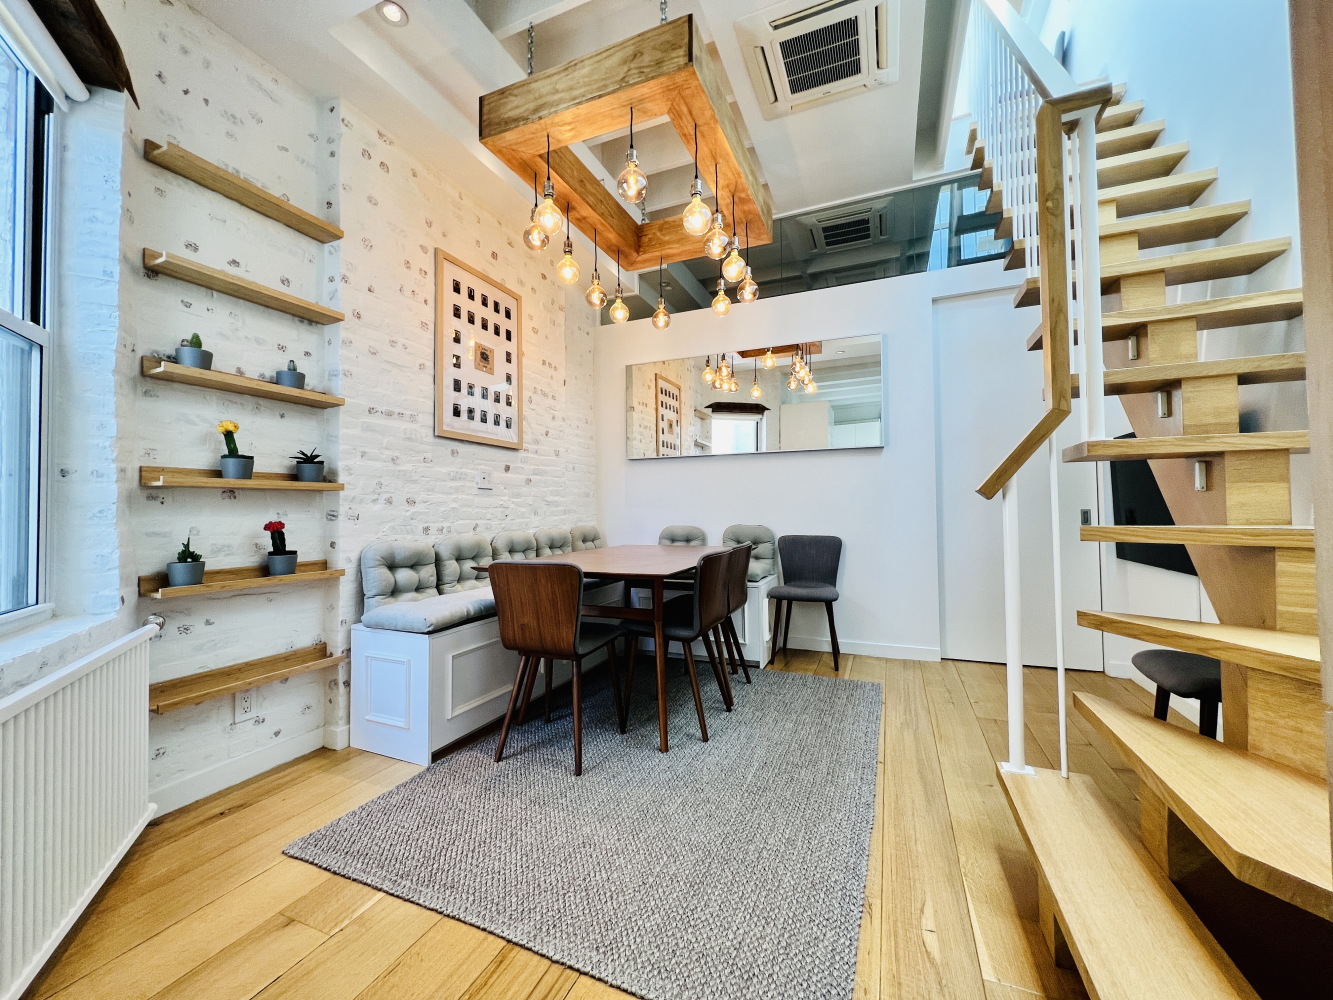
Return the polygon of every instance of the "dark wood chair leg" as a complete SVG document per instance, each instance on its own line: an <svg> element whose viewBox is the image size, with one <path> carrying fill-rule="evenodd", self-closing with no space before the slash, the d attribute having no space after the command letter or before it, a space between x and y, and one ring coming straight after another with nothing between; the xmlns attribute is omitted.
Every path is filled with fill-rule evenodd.
<svg viewBox="0 0 1333 1000"><path fill-rule="evenodd" d="M544 698L544 720L547 725L550 721L552 677L554 660L547 658L544 673L544 683L545 687Z"/></svg>
<svg viewBox="0 0 1333 1000"><path fill-rule="evenodd" d="M687 641L682 644L684 649L686 665L690 681L701 731L702 741L707 742L709 738L706 726L706 722L691 643Z"/></svg>
<svg viewBox="0 0 1333 1000"><path fill-rule="evenodd" d="M624 714L621 726L621 733L626 734L628 720L632 687L638 647L638 636L632 634L627 637L628 652L627 659L627 669L623 697Z"/></svg>
<svg viewBox="0 0 1333 1000"><path fill-rule="evenodd" d="M614 640L606 645L609 674L620 731L624 734L626 726L618 675L615 641Z"/></svg>
<svg viewBox="0 0 1333 1000"><path fill-rule="evenodd" d="M581 699L581 659L575 658L572 662L572 694L573 700L575 776L580 776L582 772L582 722ZM551 661L547 660L549 670Z"/></svg>
<svg viewBox="0 0 1333 1000"><path fill-rule="evenodd" d="M1200 721L1199 730L1200 734L1215 740L1216 738L1219 705L1218 701L1200 700Z"/></svg>
<svg viewBox="0 0 1333 1000"><path fill-rule="evenodd" d="M1168 719L1171 692L1160 684L1156 689L1154 716L1156 719L1164 721Z"/></svg>
<svg viewBox="0 0 1333 1000"><path fill-rule="evenodd" d="M525 685L519 710L518 723L521 727L525 722L527 711L529 707L531 695L534 688L538 670L542 661L540 657L535 657Z"/></svg>
<svg viewBox="0 0 1333 1000"><path fill-rule="evenodd" d="M783 635L782 649L785 655L789 647L788 645L791 621L792 611L794 601L787 601L786 614Z"/></svg>
<svg viewBox="0 0 1333 1000"><path fill-rule="evenodd" d="M705 630L700 637L703 643L716 679L724 704L725 710L731 712L734 702L726 672L720 661L709 633Z"/></svg>
<svg viewBox="0 0 1333 1000"><path fill-rule="evenodd" d="M776 653L778 649L778 639L782 618L782 600L775 600L775 607L771 634L770 659L767 666L772 666L775 661Z"/></svg>
<svg viewBox="0 0 1333 1000"><path fill-rule="evenodd" d="M839 657L840 659L840 650L835 626L834 613L832 602L826 602L826 608L830 633L833 656L836 673L840 668Z"/></svg>
<svg viewBox="0 0 1333 1000"><path fill-rule="evenodd" d="M500 762L510 729L516 705L530 665L533 658L521 655L518 669L501 732L495 755L495 762Z"/></svg>
<svg viewBox="0 0 1333 1000"><path fill-rule="evenodd" d="M720 672L725 684L724 699L730 711L734 701L734 695L728 670L728 663L729 651L724 653L725 648L723 627L719 625L713 630L714 646L718 656Z"/></svg>
<svg viewBox="0 0 1333 1000"><path fill-rule="evenodd" d="M729 617L724 622L724 629L729 636L736 653L736 658L747 684L752 682L743 648L733 620Z"/></svg>

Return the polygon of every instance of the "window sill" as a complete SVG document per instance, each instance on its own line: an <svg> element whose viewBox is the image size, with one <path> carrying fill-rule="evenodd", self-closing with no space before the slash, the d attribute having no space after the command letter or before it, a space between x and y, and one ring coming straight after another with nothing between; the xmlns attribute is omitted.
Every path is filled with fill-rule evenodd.
<svg viewBox="0 0 1333 1000"><path fill-rule="evenodd" d="M34 627L50 619L53 615L54 607L53 603L42 603L0 615L0 637L8 635Z"/></svg>
<svg viewBox="0 0 1333 1000"><path fill-rule="evenodd" d="M0 700L53 670L64 666L114 640L117 636L117 615L83 615L52 617L0 636Z"/></svg>

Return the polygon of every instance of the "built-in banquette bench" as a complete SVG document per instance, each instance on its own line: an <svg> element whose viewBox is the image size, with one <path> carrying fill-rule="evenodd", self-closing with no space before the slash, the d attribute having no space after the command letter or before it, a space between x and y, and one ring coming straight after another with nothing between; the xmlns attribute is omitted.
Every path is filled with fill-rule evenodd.
<svg viewBox="0 0 1333 1000"><path fill-rule="evenodd" d="M454 536L432 544L424 541L381 542L370 545L362 553L362 583L365 599L362 621L352 627L351 746L422 765L429 764L433 753L503 716L517 670L518 656L502 647L486 569L494 559L521 559L604 546L597 528L567 529L545 529L537 533L505 532L490 541L480 535ZM593 587L587 593L588 604L620 600L621 586ZM569 664L557 663L551 679L556 686L568 680Z"/></svg>

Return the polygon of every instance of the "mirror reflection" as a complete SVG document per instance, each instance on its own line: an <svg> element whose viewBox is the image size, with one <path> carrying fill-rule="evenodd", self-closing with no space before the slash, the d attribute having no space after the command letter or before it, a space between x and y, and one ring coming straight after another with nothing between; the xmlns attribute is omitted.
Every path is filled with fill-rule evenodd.
<svg viewBox="0 0 1333 1000"><path fill-rule="evenodd" d="M734 352L627 366L627 454L631 459L875 447L883 446L882 337L872 335L810 342L778 344Z"/></svg>

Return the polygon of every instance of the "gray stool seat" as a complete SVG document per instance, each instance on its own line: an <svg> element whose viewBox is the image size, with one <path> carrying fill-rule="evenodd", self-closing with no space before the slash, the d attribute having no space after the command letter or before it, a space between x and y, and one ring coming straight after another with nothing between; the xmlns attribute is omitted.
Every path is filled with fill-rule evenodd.
<svg viewBox="0 0 1333 1000"><path fill-rule="evenodd" d="M1134 654L1131 661L1137 669L1157 685L1154 716L1162 721L1168 718L1170 695L1200 700L1200 734L1216 739L1217 712L1222 696L1220 660L1206 656L1172 649L1149 649Z"/></svg>
<svg viewBox="0 0 1333 1000"><path fill-rule="evenodd" d="M797 582L777 586L771 589L768 596L774 600L823 603L837 601L840 596L836 588L828 584Z"/></svg>

